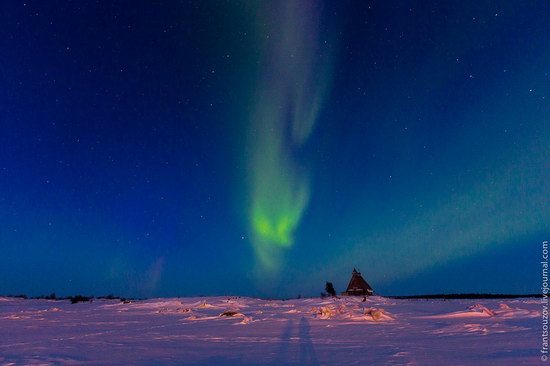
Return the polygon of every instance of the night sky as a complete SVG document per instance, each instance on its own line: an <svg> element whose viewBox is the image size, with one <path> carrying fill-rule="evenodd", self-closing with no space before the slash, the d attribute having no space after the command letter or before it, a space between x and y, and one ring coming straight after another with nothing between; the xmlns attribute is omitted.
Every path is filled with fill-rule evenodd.
<svg viewBox="0 0 550 366"><path fill-rule="evenodd" d="M550 1L343 1L298 1L2 1L0 7L0 294L74 294L135 296L248 295L270 297L317 296L328 280L334 282L337 291L343 291L355 266L378 293L388 295L471 292L540 293L541 241L550 239Z"/></svg>

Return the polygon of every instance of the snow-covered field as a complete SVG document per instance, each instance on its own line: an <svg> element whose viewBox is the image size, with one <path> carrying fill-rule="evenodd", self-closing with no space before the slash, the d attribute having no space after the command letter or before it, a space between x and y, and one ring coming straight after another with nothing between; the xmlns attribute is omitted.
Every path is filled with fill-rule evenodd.
<svg viewBox="0 0 550 366"><path fill-rule="evenodd" d="M67 301L31 300L0 298L0 365L217 365L525 365L543 364L540 359L542 318L540 299L470 300L400 300L372 297L361 303L361 298L279 300L275 301L248 298L206 297L201 298L152 299L125 304L118 301L96 300L91 303L71 304Z"/></svg>

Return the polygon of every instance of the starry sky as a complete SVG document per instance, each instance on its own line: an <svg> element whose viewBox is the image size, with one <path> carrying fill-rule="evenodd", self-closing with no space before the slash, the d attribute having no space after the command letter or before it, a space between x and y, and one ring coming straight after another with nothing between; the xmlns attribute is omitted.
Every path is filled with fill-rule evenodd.
<svg viewBox="0 0 550 366"><path fill-rule="evenodd" d="M247 295L277 298L318 295L329 280L342 292L355 266L378 293L388 295L471 292L539 293L542 240L550 240L550 3L546 1L277 1L7 1L0 3L0 273L0 294L77 294L135 296Z"/></svg>

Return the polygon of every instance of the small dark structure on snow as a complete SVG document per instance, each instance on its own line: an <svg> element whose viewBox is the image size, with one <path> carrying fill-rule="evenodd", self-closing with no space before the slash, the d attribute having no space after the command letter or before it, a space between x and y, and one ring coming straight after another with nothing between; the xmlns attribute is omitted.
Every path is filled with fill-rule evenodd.
<svg viewBox="0 0 550 366"><path fill-rule="evenodd" d="M354 267L351 279L349 283L346 291L341 294L347 296L369 296L373 295L373 290L369 284L365 280L358 271Z"/></svg>

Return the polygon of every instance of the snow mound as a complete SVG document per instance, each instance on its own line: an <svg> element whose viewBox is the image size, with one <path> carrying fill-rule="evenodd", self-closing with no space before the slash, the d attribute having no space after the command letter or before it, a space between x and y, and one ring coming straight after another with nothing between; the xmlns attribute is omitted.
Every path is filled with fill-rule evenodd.
<svg viewBox="0 0 550 366"><path fill-rule="evenodd" d="M367 308L369 309L365 309L365 316L368 320L379 321L388 321L395 320L395 318L393 317L383 309L381 308Z"/></svg>
<svg viewBox="0 0 550 366"><path fill-rule="evenodd" d="M531 311L526 309L517 308L513 308L508 305L504 303L501 303L498 309L494 310L494 313L499 317L508 319L523 318L535 318L541 316L541 312L535 310Z"/></svg>
<svg viewBox="0 0 550 366"><path fill-rule="evenodd" d="M320 306L322 307L314 308L313 310L318 319L330 319L334 317L337 313L335 308L331 306Z"/></svg>
<svg viewBox="0 0 550 366"><path fill-rule="evenodd" d="M465 311L460 311L436 315L424 316L418 318L433 319L443 319L464 318L474 318L483 317L481 318L493 317L496 315L493 311L484 306L480 304L476 304L471 306Z"/></svg>
<svg viewBox="0 0 550 366"><path fill-rule="evenodd" d="M244 314L236 312L237 311L233 311L227 310L229 311L225 311L218 316L223 317L244 317Z"/></svg>
<svg viewBox="0 0 550 366"><path fill-rule="evenodd" d="M229 311L225 311L218 316L221 317L238 318L242 318L242 321L238 323L235 323L235 325L246 324L250 324L248 323L252 322L252 317L249 317L241 313L234 311L227 310Z"/></svg>
<svg viewBox="0 0 550 366"><path fill-rule="evenodd" d="M217 308L219 307L210 304L206 302L204 302L198 306L196 307L199 309L212 309Z"/></svg>
<svg viewBox="0 0 550 366"><path fill-rule="evenodd" d="M491 310L484 306L480 304L476 304L474 305L469 307L469 310L475 312L481 313L490 316L495 316L495 313Z"/></svg>
<svg viewBox="0 0 550 366"><path fill-rule="evenodd" d="M359 306L353 306L349 307L344 304L337 305L333 304L328 306L313 307L311 311L316 319L334 319L343 320L348 319L356 321L365 321L382 322L395 320L394 317L382 308L377 308L373 307L363 308Z"/></svg>
<svg viewBox="0 0 550 366"><path fill-rule="evenodd" d="M444 336L467 335L481 335L485 336L496 333L507 333L514 332L527 331L531 329L525 327L508 325L499 323L492 324L470 323L461 323L442 327L437 329L431 333Z"/></svg>

